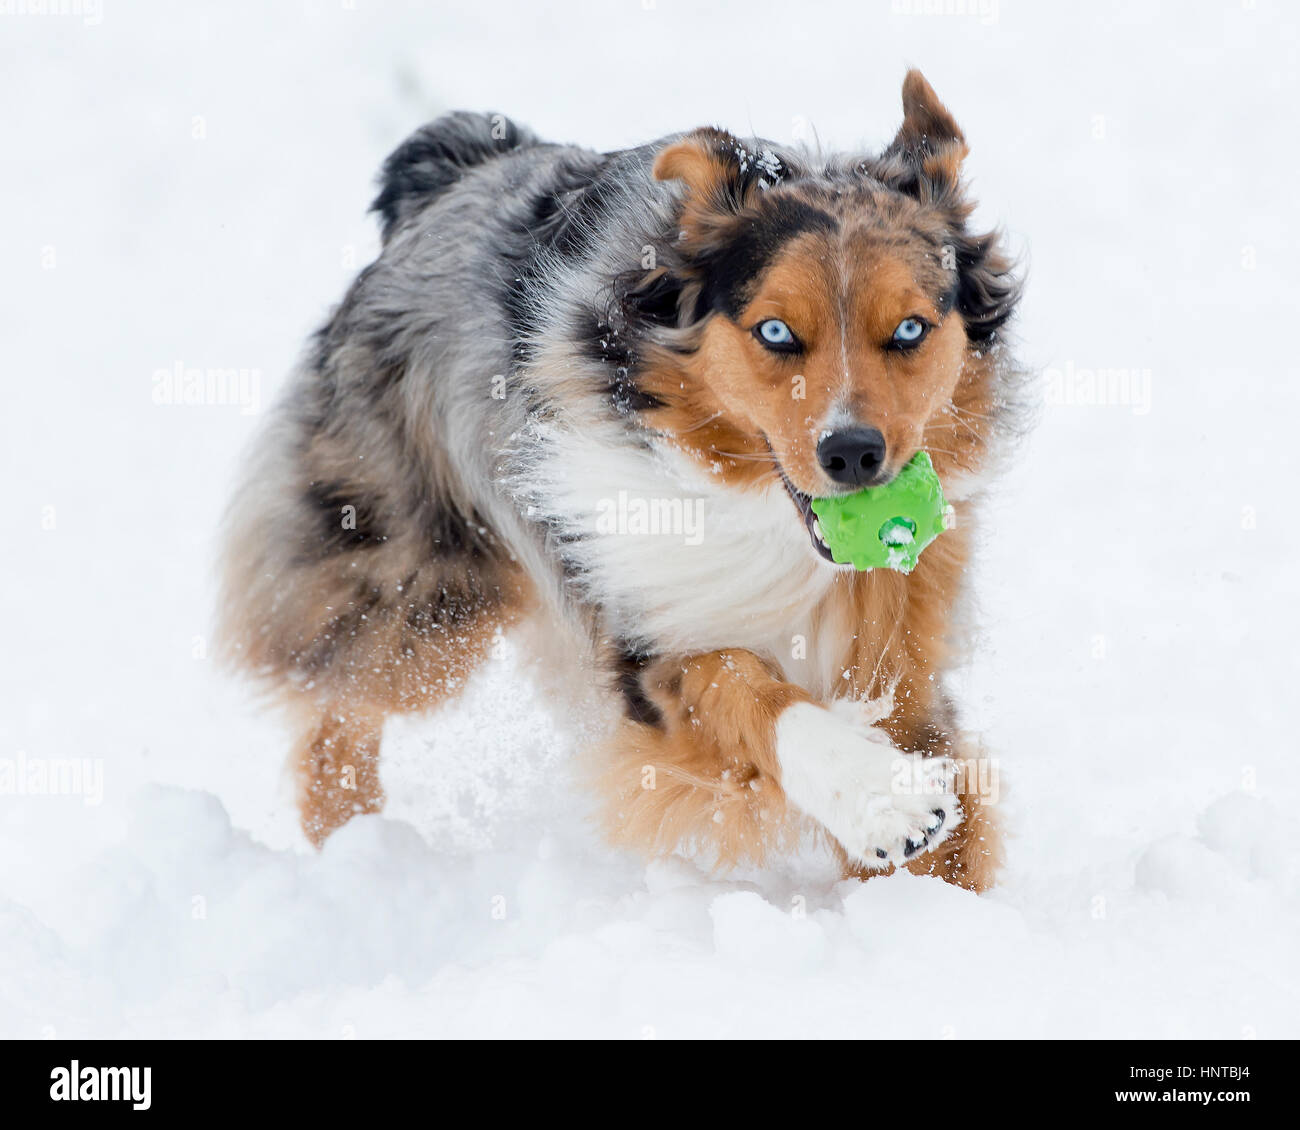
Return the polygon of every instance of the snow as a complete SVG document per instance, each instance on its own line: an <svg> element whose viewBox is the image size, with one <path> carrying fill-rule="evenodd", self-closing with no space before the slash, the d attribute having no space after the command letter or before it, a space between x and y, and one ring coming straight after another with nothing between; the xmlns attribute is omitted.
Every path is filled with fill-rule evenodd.
<svg viewBox="0 0 1300 1130"><path fill-rule="evenodd" d="M791 19L788 5L688 6L680 0L439 10L312 1L301 4L105 4L101 17L6 15L0 22L5 202L0 214L0 333L8 363L2 441L6 505L0 763L55 775L77 765L81 786L0 794L0 1036L852 1036L899 1039L993 1036L1298 1036L1300 881L1294 794L1297 588L1292 445L1300 376L1286 330L1296 311L1294 155L1277 141L1296 132L1295 13L1270 5L1103 3L1082 11L1003 3L970 17L847 4L834 19ZM613 148L702 123L840 148L889 140L905 64L919 64L967 131L982 223L1005 223L1030 266L1021 329L1026 360L1046 376L1039 428L1024 443L984 517L973 655L955 684L969 723L1000 758L1001 805L1013 832L1004 883L984 898L911 875L844 884L812 849L763 871L713 877L685 858L647 864L602 846L572 779L572 751L506 645L453 710L390 727L386 815L355 820L315 855L303 845L281 773L286 732L209 661L214 532L239 455L309 332L376 248L370 181L384 155L418 123L451 106L503 109L548 135ZM774 20L784 29L780 81L728 81L680 44L700 38L766 54ZM200 370L212 391L200 405L154 394L177 371Z"/></svg>

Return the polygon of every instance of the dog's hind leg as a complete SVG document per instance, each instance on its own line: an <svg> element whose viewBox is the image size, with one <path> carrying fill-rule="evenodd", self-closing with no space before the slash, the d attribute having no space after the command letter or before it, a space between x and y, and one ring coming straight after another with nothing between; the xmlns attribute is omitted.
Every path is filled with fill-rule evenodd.
<svg viewBox="0 0 1300 1130"><path fill-rule="evenodd" d="M303 831L317 847L352 815L380 811L384 798L378 769L383 723L392 715L426 710L458 694L476 668L492 653L494 642L532 607L533 593L521 570L482 523L470 524L444 511L435 542L421 531L403 537L339 546L301 538L299 553L265 558L282 544L256 526L234 548L223 611L224 654L260 677L287 707L297 734L291 756Z"/></svg>
<svg viewBox="0 0 1300 1130"><path fill-rule="evenodd" d="M297 776L299 806L303 831L316 846L354 815L380 811L384 798L378 769L383 724L390 715L427 710L457 695L477 668L491 655L494 644L529 607L528 591L517 569L507 562L485 557L449 570L447 562L429 561L391 585L371 583L326 630L328 662L319 666L311 688L300 693L296 711L302 728L291 761Z"/></svg>
<svg viewBox="0 0 1300 1130"><path fill-rule="evenodd" d="M299 726L301 735L290 759L295 774L301 825L306 837L319 848L330 833L355 815L381 811L385 799L378 769L384 714L340 704L323 710L307 710Z"/></svg>

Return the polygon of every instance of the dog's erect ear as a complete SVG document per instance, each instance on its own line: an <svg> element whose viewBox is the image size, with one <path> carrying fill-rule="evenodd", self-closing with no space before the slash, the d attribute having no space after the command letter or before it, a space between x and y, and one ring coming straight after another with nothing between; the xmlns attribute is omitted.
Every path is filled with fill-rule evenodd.
<svg viewBox="0 0 1300 1130"><path fill-rule="evenodd" d="M959 185L961 165L969 150L961 129L919 70L913 69L906 74L902 89L904 120L895 138L882 156L882 160L895 175L888 178L897 182L899 187L928 199L939 198L955 193Z"/></svg>
<svg viewBox="0 0 1300 1130"><path fill-rule="evenodd" d="M689 242L704 243L756 199L760 193L780 182L790 172L782 159L769 149L754 151L728 132L710 126L695 131L661 151L652 167L656 180L680 180L686 188L681 226Z"/></svg>
<svg viewBox="0 0 1300 1130"><path fill-rule="evenodd" d="M918 69L910 69L905 77L902 89L903 121L892 147L921 147L929 144L933 149L956 142L965 155L965 138L952 115L938 98L933 89Z"/></svg>

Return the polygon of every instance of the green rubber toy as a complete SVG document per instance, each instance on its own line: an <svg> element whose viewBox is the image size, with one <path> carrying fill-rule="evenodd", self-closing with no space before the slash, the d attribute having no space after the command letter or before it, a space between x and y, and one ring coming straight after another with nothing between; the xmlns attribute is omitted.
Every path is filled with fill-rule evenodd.
<svg viewBox="0 0 1300 1130"><path fill-rule="evenodd" d="M910 460L891 483L845 495L813 499L811 505L819 523L823 538L837 564L851 563L855 569L891 568L907 574L916 566L920 554L939 534L955 525L952 506L947 503L928 453L921 451Z"/></svg>

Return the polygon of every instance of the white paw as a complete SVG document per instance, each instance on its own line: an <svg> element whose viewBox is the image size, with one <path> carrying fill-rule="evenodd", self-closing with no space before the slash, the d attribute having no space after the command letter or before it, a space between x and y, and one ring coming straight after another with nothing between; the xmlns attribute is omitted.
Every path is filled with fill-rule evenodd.
<svg viewBox="0 0 1300 1130"><path fill-rule="evenodd" d="M925 758L898 750L884 733L868 724L867 719L880 716L875 705L844 701L829 709L810 703L798 703L782 711L776 726L776 748L782 776L782 786L792 804L823 825L857 862L877 869L900 863L940 844L963 819L958 799L954 793L955 765L949 758Z"/></svg>

